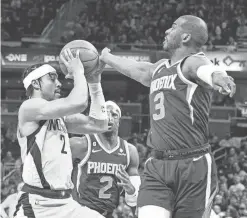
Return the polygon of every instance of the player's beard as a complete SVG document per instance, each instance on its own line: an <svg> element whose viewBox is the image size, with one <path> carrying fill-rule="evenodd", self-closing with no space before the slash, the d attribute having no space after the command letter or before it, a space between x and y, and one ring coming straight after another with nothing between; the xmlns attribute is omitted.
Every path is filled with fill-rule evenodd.
<svg viewBox="0 0 247 218"><path fill-rule="evenodd" d="M178 31L178 33L166 36L165 41L163 43L163 47L164 51L168 51L167 52L172 54L174 51L180 47L181 47L181 35Z"/></svg>

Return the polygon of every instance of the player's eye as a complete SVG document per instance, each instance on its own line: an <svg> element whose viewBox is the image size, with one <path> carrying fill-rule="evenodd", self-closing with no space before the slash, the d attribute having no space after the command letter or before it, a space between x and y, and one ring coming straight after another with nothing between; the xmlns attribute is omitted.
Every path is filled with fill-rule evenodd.
<svg viewBox="0 0 247 218"><path fill-rule="evenodd" d="M51 72L49 75L51 80L54 81L58 78L57 77L55 74L51 74Z"/></svg>

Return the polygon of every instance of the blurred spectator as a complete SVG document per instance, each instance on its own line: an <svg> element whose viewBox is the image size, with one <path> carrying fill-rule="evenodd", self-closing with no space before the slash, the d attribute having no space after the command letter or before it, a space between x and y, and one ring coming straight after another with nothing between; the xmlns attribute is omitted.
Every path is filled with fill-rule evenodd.
<svg viewBox="0 0 247 218"><path fill-rule="evenodd" d="M4 160L2 160L4 164L14 163L13 164L15 163L15 159L13 157L11 152L9 151L7 151L6 156L2 159Z"/></svg>
<svg viewBox="0 0 247 218"><path fill-rule="evenodd" d="M242 38L243 37L247 37L247 26L245 22L241 22L239 27L237 28L237 32L236 33L237 37Z"/></svg>
<svg viewBox="0 0 247 218"><path fill-rule="evenodd" d="M13 218L14 213L16 209L17 201L18 203L19 193L24 183L19 183L17 187L17 192L15 192L11 194L0 204L1 214L2 218ZM6 213L5 209L8 209L8 212Z"/></svg>

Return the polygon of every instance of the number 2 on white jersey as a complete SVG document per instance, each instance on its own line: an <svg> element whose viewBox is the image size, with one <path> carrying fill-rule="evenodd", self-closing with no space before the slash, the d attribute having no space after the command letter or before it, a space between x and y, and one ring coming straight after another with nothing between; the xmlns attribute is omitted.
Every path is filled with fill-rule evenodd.
<svg viewBox="0 0 247 218"><path fill-rule="evenodd" d="M156 121L161 119L165 117L165 113L164 100L164 93L162 92L160 92L156 94L154 98L155 108L156 113L153 114L153 119Z"/></svg>
<svg viewBox="0 0 247 218"><path fill-rule="evenodd" d="M106 194L105 192L111 188L113 184L113 178L109 176L104 176L100 179L100 183L104 183L107 182L107 184L99 190L99 198L104 199L109 199L111 196L111 194Z"/></svg>

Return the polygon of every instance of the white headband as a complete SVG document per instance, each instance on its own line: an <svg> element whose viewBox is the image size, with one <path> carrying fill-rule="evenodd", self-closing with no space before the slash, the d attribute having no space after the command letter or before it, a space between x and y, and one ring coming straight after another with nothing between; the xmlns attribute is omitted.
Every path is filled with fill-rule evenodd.
<svg viewBox="0 0 247 218"><path fill-rule="evenodd" d="M117 113L118 111L119 117L120 119L121 115L121 109L120 108L115 102L111 101L107 101L106 104L106 106L112 106L116 111Z"/></svg>
<svg viewBox="0 0 247 218"><path fill-rule="evenodd" d="M53 67L48 64L45 64L37 68L30 73L28 75L23 81L23 83L26 90L29 86L30 86L32 81L37 79L49 73L56 72L56 71Z"/></svg>

